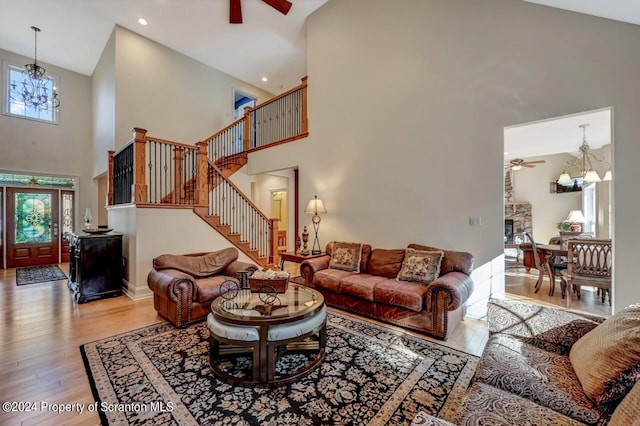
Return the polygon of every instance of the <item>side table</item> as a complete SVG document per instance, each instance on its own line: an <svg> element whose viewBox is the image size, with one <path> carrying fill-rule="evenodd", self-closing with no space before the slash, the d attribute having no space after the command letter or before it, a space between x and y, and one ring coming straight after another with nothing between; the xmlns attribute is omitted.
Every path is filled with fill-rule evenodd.
<svg viewBox="0 0 640 426"><path fill-rule="evenodd" d="M296 263L301 264L304 260L314 258L321 257L326 255L326 253L315 254L303 255L297 253L289 252L280 252L280 268L282 271L285 261L287 261Z"/></svg>

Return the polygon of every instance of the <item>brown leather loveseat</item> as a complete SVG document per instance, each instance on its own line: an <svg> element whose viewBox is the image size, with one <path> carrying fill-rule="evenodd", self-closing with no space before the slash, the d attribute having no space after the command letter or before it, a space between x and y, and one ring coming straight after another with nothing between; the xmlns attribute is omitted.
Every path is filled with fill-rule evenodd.
<svg viewBox="0 0 640 426"><path fill-rule="evenodd" d="M326 246L326 256L308 259L301 263L300 269L307 286L315 288L322 293L327 304L362 315L428 334L441 339L447 339L466 313L466 302L473 290L473 282L469 275L473 268L474 259L470 253L452 251L414 244L409 245L407 249L372 249L371 245L361 243L358 255L358 245L353 249L352 243L332 242Z"/></svg>
<svg viewBox="0 0 640 426"><path fill-rule="evenodd" d="M153 259L153 267L148 276L148 285L154 294L154 307L158 313L178 327L182 327L195 322L205 319L210 312L211 302L220 294L220 285L227 280L239 281L239 271L246 270L253 272L259 268L255 265L237 260L239 251L235 248L231 247L222 250L206 253L197 253L182 255L165 254Z"/></svg>

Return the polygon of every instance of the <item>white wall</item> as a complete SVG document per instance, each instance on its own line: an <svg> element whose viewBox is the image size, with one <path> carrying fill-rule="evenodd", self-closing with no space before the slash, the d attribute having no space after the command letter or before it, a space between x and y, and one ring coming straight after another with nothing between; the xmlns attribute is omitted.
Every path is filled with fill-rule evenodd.
<svg viewBox="0 0 640 426"><path fill-rule="evenodd" d="M508 126L605 107L613 106L615 227L624 231L614 235L615 259L614 311L640 297L640 288L635 284L638 230L636 225L640 204L633 187L640 179L640 170L635 164L640 156L640 144L635 143L640 130L640 73L639 27L585 15L513 0L404 0L400 2L381 0L345 0L328 2L307 19L310 138L251 155L251 172L288 167L297 160L300 172L300 196L302 201L318 193L329 211L322 219L323 240L339 239L364 241L380 247L403 247L411 241L472 252L479 267L502 255L503 245L503 129ZM469 227L470 215L482 216L482 227ZM299 211L304 226L306 217Z"/></svg>
<svg viewBox="0 0 640 426"><path fill-rule="evenodd" d="M59 124L51 124L8 116L0 114L0 170L57 176L79 177L76 195L76 206L83 207L91 205L93 160L91 138L92 127L91 122L91 82L89 77L44 63L42 65L48 72L58 77L61 103L59 114ZM25 57L0 49L0 61L21 65L33 62L33 58ZM76 230L81 226L81 215L76 215ZM0 98L4 99L4 92Z"/></svg>
<svg viewBox="0 0 640 426"><path fill-rule="evenodd" d="M212 68L117 25L114 30L115 38L116 105L115 120L115 146L118 150L131 139L131 129L135 127L146 128L151 136L184 143L193 144L208 137L233 122L234 98L234 87L256 98L261 102L273 96L269 93L220 71Z"/></svg>
<svg viewBox="0 0 640 426"><path fill-rule="evenodd" d="M92 80L93 122L94 168L94 177L108 169L108 157L107 153L110 149L116 151L115 138L116 88L115 51L115 30L111 35L104 49L93 73Z"/></svg>

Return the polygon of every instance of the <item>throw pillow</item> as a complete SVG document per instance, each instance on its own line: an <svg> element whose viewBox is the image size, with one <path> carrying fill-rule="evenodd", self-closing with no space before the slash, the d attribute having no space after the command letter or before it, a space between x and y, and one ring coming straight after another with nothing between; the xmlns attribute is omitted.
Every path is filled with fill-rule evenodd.
<svg viewBox="0 0 640 426"><path fill-rule="evenodd" d="M613 403L628 393L631 388L640 378L640 304L632 305L613 315L577 341L572 347L570 353L570 361L585 393L597 404Z"/></svg>
<svg viewBox="0 0 640 426"><path fill-rule="evenodd" d="M331 259L329 263L329 269L336 269L354 272L360 272L360 263L362 252L362 244L360 243L334 242L332 248Z"/></svg>
<svg viewBox="0 0 640 426"><path fill-rule="evenodd" d="M625 426L632 425L640 419L640 381L638 381L617 407L614 412L607 426Z"/></svg>
<svg viewBox="0 0 640 426"><path fill-rule="evenodd" d="M407 248L400 272L397 277L398 280L420 282L428 284L434 280L439 276L441 262L444 254L443 251L424 251Z"/></svg>
<svg viewBox="0 0 640 426"><path fill-rule="evenodd" d="M440 273L443 275L449 272L458 271L468 275L470 275L474 267L474 258L472 254L465 252L446 250L442 250L444 254L441 264L441 269ZM438 251L442 249L413 243L408 245L409 248L426 251Z"/></svg>

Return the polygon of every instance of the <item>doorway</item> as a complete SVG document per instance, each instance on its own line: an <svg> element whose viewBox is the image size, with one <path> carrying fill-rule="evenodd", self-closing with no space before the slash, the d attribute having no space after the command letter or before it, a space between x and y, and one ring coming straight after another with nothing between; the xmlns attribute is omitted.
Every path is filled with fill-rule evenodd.
<svg viewBox="0 0 640 426"><path fill-rule="evenodd" d="M287 215L288 206L287 199L287 193L286 189L277 190L271 191L271 217L278 220L278 228L277 241L278 251L287 251L287 230L288 226Z"/></svg>
<svg viewBox="0 0 640 426"><path fill-rule="evenodd" d="M13 188L7 188L6 193L7 215L7 239L6 243L7 257L7 267L27 266L59 263L59 247L60 241L59 222L58 191L49 189Z"/></svg>
<svg viewBox="0 0 640 426"><path fill-rule="evenodd" d="M613 138L612 123L613 108L609 107L595 110L506 127L504 133L504 167L505 197L504 202L505 220L509 218L508 212L512 210L525 211L527 206L531 214L526 225L537 244L557 244L569 213L573 210L581 210L587 220L582 226L600 239L612 239L613 201L611 187L612 182L606 180L607 172L612 169ZM550 283L548 274L544 274L543 286L537 294L532 289L538 277L538 271L531 268L532 257L526 262L524 251L505 246L505 259L510 255L520 255L518 262L508 262L505 266L505 290L509 297L520 298L536 303L550 304L566 307L568 301L562 299L559 291L548 296ZM604 315L611 314L608 302L602 303L589 288L583 287L581 300L577 300L577 295L567 294L571 298L571 308ZM602 182L582 185L585 172L581 167L582 161L575 166L577 157L581 159L581 148L585 139L595 157L590 157L590 168L596 171ZM559 176L565 172L570 175L574 187L564 188ZM556 278L556 289L560 280ZM577 180L581 185L574 185ZM520 235L519 242L524 240Z"/></svg>
<svg viewBox="0 0 640 426"><path fill-rule="evenodd" d="M245 113L245 108L254 108L257 104L257 98L247 93L237 89L234 89L234 120L238 120L244 117ZM244 151L244 126L241 126L238 132L236 132L234 138L235 152L238 153Z"/></svg>

